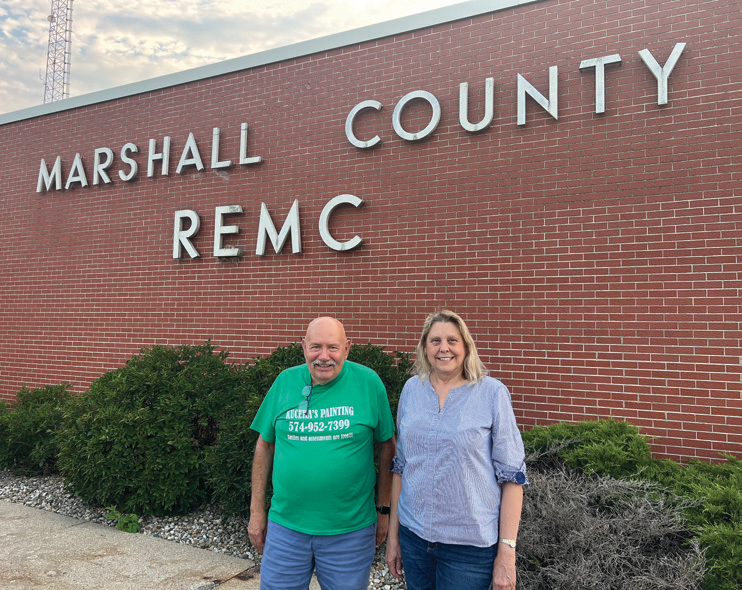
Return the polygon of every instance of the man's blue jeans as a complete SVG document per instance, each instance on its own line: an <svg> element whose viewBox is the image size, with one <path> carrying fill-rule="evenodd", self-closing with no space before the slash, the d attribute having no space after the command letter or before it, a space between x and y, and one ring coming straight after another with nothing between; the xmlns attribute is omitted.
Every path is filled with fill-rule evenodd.
<svg viewBox="0 0 742 590"><path fill-rule="evenodd" d="M417 536L404 526L400 525L400 547L407 590L487 590L491 587L494 561L498 546L482 547L441 543L431 543Z"/></svg>
<svg viewBox="0 0 742 590"><path fill-rule="evenodd" d="M369 582L369 576L375 552L376 523L357 531L336 535L310 535L294 531L269 520L260 574L260 590L308 590L313 570L316 570L317 580L323 590L366 590Z"/></svg>

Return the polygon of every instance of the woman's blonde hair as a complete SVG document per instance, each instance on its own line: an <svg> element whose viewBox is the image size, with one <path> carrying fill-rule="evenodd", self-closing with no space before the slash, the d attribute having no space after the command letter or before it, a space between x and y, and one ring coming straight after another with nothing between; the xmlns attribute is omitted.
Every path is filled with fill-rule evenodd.
<svg viewBox="0 0 742 590"><path fill-rule="evenodd" d="M472 384L482 379L488 373L478 355L474 341L463 319L457 314L447 309L428 315L425 321L420 339L416 349L416 357L413 370L424 381L433 369L425 354L428 335L434 323L447 322L456 326L460 333L464 342L466 353L463 365L463 377Z"/></svg>

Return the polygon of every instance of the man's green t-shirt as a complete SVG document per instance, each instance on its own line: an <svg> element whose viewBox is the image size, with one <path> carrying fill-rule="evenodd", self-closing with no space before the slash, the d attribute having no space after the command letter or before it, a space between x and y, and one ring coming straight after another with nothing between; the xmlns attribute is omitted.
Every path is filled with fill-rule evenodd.
<svg viewBox="0 0 742 590"><path fill-rule="evenodd" d="M307 411L299 410L303 397L302 389L312 382L307 365L290 368L280 374L265 397L251 426L266 442L275 443L273 470L273 494L269 515L270 520L293 530L312 535L336 535L359 530L376 522L374 494L376 475L374 464L374 441L387 441L394 435L394 423L383 383L372 369L346 360L339 375L327 385L313 385Z"/></svg>

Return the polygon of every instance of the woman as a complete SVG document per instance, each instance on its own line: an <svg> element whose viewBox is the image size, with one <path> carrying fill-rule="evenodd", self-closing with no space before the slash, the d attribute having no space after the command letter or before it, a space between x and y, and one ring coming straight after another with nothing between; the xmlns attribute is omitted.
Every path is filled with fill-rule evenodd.
<svg viewBox="0 0 742 590"><path fill-rule="evenodd" d="M462 319L452 311L441 311L426 318L416 353L415 376L406 382L400 398L397 421L398 429L397 452L393 462L392 502L385 560L393 576L402 578L402 564L408 590L511 590L515 588L515 547L522 505L523 484L527 483L523 445L513 412L508 389L498 380L486 376L471 335Z"/></svg>

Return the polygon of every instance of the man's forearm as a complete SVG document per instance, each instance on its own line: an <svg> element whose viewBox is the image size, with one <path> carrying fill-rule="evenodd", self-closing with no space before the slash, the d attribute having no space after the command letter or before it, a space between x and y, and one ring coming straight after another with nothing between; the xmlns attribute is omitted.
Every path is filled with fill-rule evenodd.
<svg viewBox="0 0 742 590"><path fill-rule="evenodd" d="M262 552L265 545L267 530L267 520L265 503L267 484L272 471L274 455L274 444L267 442L259 435L254 455L251 482L251 496L250 517L248 525L248 533L252 544L257 550Z"/></svg>
<svg viewBox="0 0 742 590"><path fill-rule="evenodd" d="M262 437L258 437L253 462L251 484L251 513L255 512L260 514L265 512L265 504L267 485L272 472L274 453L274 445L265 441Z"/></svg>
<svg viewBox="0 0 742 590"><path fill-rule="evenodd" d="M391 493L392 473L389 469L396 450L396 444L393 436L390 440L378 443L379 471L377 497L377 505L390 506Z"/></svg>
<svg viewBox="0 0 742 590"><path fill-rule="evenodd" d="M396 449L395 441L393 437L391 439L377 443L379 462L379 475L377 483L377 505L386 506L390 506L391 492L392 474L389 469ZM381 544L386 538L389 520L388 512L387 514L379 514L377 518L376 541L377 546Z"/></svg>

